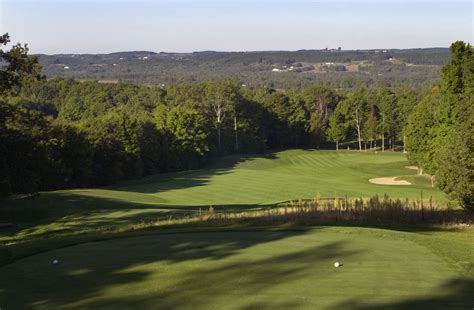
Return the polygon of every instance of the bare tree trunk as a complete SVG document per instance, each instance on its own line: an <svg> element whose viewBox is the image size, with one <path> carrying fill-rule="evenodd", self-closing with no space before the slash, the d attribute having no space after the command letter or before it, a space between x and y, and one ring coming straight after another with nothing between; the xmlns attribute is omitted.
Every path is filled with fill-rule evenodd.
<svg viewBox="0 0 474 310"><path fill-rule="evenodd" d="M237 119L235 115L234 116L234 123L235 139L235 149L237 153L238 151L239 146L238 143L238 138L237 123Z"/></svg>
<svg viewBox="0 0 474 310"><path fill-rule="evenodd" d="M356 124L358 136L359 151L362 151L361 139L360 126L358 111L356 108Z"/></svg>
<svg viewBox="0 0 474 310"><path fill-rule="evenodd" d="M338 141L336 141L336 150L337 152L339 148L338 147Z"/></svg>
<svg viewBox="0 0 474 310"><path fill-rule="evenodd" d="M219 102L215 108L214 108L216 115L217 125L218 143L218 148L220 152L221 150L221 124L224 118L224 114L222 108L222 103Z"/></svg>
<svg viewBox="0 0 474 310"><path fill-rule="evenodd" d="M406 138L404 134L403 139L403 152L405 155L406 151Z"/></svg>
<svg viewBox="0 0 474 310"><path fill-rule="evenodd" d="M217 124L218 141L218 148L220 152L221 150L221 132L220 123Z"/></svg>
<svg viewBox="0 0 474 310"><path fill-rule="evenodd" d="M385 147L384 132L384 116L382 113L382 152L384 152Z"/></svg>

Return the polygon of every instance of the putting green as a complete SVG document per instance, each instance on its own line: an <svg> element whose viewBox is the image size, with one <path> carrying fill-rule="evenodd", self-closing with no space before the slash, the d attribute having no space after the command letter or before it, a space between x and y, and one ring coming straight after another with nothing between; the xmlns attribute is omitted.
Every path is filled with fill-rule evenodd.
<svg viewBox="0 0 474 310"><path fill-rule="evenodd" d="M0 268L0 308L5 309L131 309L292 309L340 309L409 308L424 309L472 308L473 280L463 277L460 269L424 245L429 236L375 229L335 228L317 228L307 231L255 231L164 234L83 244L31 256ZM344 265L338 268L332 266L336 260ZM60 259L59 266L51 264L54 258Z"/></svg>

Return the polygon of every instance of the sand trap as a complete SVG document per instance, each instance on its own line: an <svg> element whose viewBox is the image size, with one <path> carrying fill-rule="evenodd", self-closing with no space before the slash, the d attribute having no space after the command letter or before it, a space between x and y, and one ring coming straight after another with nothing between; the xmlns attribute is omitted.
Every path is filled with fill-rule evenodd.
<svg viewBox="0 0 474 310"><path fill-rule="evenodd" d="M375 178L369 179L369 182L374 184L387 185L411 185L411 183L405 180L397 180L397 177L381 177L379 178Z"/></svg>
<svg viewBox="0 0 474 310"><path fill-rule="evenodd" d="M413 170L418 170L418 167L416 166L405 166L405 168Z"/></svg>

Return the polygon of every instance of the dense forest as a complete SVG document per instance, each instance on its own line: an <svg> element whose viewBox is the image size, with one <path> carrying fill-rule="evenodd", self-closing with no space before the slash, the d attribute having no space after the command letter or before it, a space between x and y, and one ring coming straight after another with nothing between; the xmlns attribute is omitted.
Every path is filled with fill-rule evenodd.
<svg viewBox="0 0 474 310"><path fill-rule="evenodd" d="M114 53L110 54L76 54L38 55L45 75L49 78L61 77L83 80L98 80L108 83L123 82L166 86L177 83L203 81L213 79L236 79L249 88L256 89L265 85L270 88L299 90L316 83L323 83L335 88L353 89L360 87L397 87L401 85L428 86L434 83L439 77L439 68L449 61L450 54L448 48L426 48L428 49L386 50L326 50L274 51L248 52L216 52L212 51L188 53L158 53L143 51Z"/></svg>
<svg viewBox="0 0 474 310"><path fill-rule="evenodd" d="M471 45L456 41L451 47L452 59L441 69L441 81L429 87L359 87L350 91L318 83L292 90L282 91L269 86L247 87L238 79L210 80L176 84L160 87L119 83L113 84L57 78L46 80L36 57L29 56L27 47L19 44L6 51L1 51L2 67L0 78L0 190L4 195L74 187L101 186L153 174L201 167L214 157L237 153L261 153L276 149L303 147L340 149L340 144L360 151L396 149L406 149L409 158L427 173L434 176L434 182L449 194L453 201L468 208L474 205L473 170L473 80L474 66ZM0 44L9 42L9 35L3 35Z"/></svg>

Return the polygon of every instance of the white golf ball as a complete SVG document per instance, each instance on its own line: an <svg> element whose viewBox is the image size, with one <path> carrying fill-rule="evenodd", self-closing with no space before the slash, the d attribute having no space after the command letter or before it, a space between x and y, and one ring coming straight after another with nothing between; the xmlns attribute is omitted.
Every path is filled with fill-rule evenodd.
<svg viewBox="0 0 474 310"><path fill-rule="evenodd" d="M335 262L334 264L334 268L335 266L336 268L340 266L340 263L339 262Z"/></svg>
<svg viewBox="0 0 474 310"><path fill-rule="evenodd" d="M59 260L55 259L53 261L54 266L55 265L59 264Z"/></svg>

